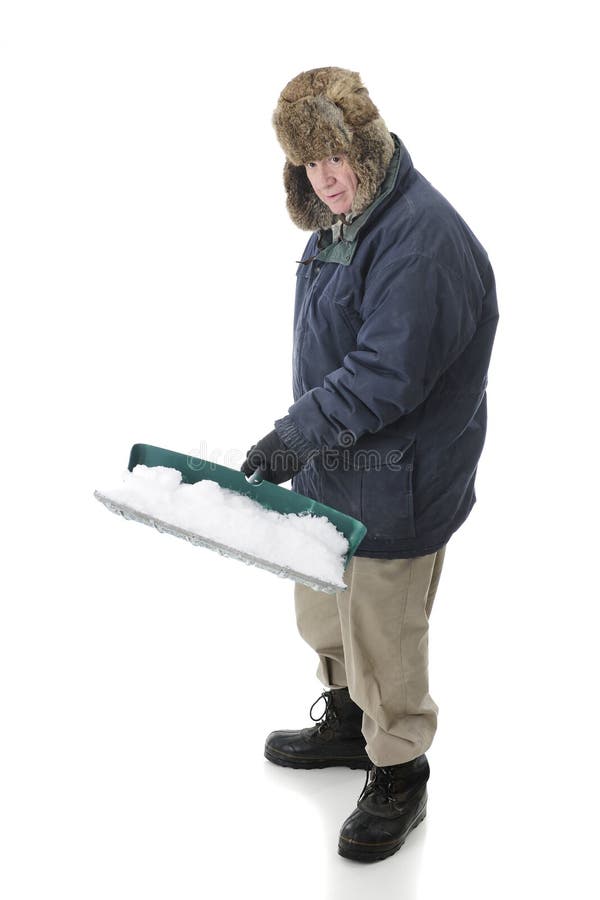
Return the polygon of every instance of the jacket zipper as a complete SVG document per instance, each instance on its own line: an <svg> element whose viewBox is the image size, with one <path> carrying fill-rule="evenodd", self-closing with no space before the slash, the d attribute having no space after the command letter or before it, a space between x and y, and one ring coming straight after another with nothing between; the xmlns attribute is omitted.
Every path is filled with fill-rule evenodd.
<svg viewBox="0 0 600 900"><path fill-rule="evenodd" d="M302 376L301 355L307 328L306 320L313 298L315 286L317 282L323 266L312 263L310 268L314 268L314 276L309 281L307 292L300 315L299 321L301 330L298 338L297 349L297 365L300 376L300 383L303 393L306 392L306 386Z"/></svg>

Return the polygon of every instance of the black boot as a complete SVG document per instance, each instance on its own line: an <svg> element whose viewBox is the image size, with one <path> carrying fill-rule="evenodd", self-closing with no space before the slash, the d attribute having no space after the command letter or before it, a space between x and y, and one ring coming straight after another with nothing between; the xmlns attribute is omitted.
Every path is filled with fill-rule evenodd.
<svg viewBox="0 0 600 900"><path fill-rule="evenodd" d="M277 765L295 768L309 769L336 766L345 766L355 769L370 769L372 764L365 750L365 740L361 732L362 718L362 711L351 699L347 688L324 691L311 707L310 716L318 725L297 731L274 731L266 738L265 751L266 758ZM313 717L312 710L321 698L325 699L325 711L318 720Z"/></svg>
<svg viewBox="0 0 600 900"><path fill-rule="evenodd" d="M357 809L345 820L340 832L338 852L344 857L364 862L380 860L390 856L399 850L408 835L426 816L427 792L426 785L430 771L425 754L404 764L379 767L373 766L357 803Z"/></svg>

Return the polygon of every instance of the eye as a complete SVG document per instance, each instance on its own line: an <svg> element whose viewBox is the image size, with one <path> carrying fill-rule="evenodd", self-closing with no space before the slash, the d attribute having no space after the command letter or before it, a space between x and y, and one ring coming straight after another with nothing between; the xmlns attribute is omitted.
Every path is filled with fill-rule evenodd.
<svg viewBox="0 0 600 900"><path fill-rule="evenodd" d="M342 161L342 158L339 156L333 156L330 158L333 163L336 164Z"/></svg>
<svg viewBox="0 0 600 900"><path fill-rule="evenodd" d="M313 162L309 162L305 164L306 168L310 168L317 164Z"/></svg>

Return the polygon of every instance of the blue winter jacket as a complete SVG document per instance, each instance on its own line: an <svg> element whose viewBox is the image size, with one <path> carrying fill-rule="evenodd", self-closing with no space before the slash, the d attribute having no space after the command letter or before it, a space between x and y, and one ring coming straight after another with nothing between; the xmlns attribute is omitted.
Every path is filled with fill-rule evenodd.
<svg viewBox="0 0 600 900"><path fill-rule="evenodd" d="M293 406L274 424L281 439L307 463L292 481L292 489L360 519L368 529L356 555L380 558L407 558L431 553L443 546L466 519L474 505L476 472L486 433L486 396L487 374L498 318L494 275L486 251L456 210L414 167L405 145L393 134L396 150L379 193L370 206L338 235L338 226L312 233L297 271L293 345Z"/></svg>

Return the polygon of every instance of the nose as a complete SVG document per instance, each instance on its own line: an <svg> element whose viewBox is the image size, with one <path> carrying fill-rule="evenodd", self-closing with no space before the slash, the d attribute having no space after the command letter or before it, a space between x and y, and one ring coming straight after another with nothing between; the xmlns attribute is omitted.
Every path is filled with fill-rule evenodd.
<svg viewBox="0 0 600 900"><path fill-rule="evenodd" d="M336 179L334 173L325 166L318 172L318 181L320 189L323 190L331 187L335 183Z"/></svg>

